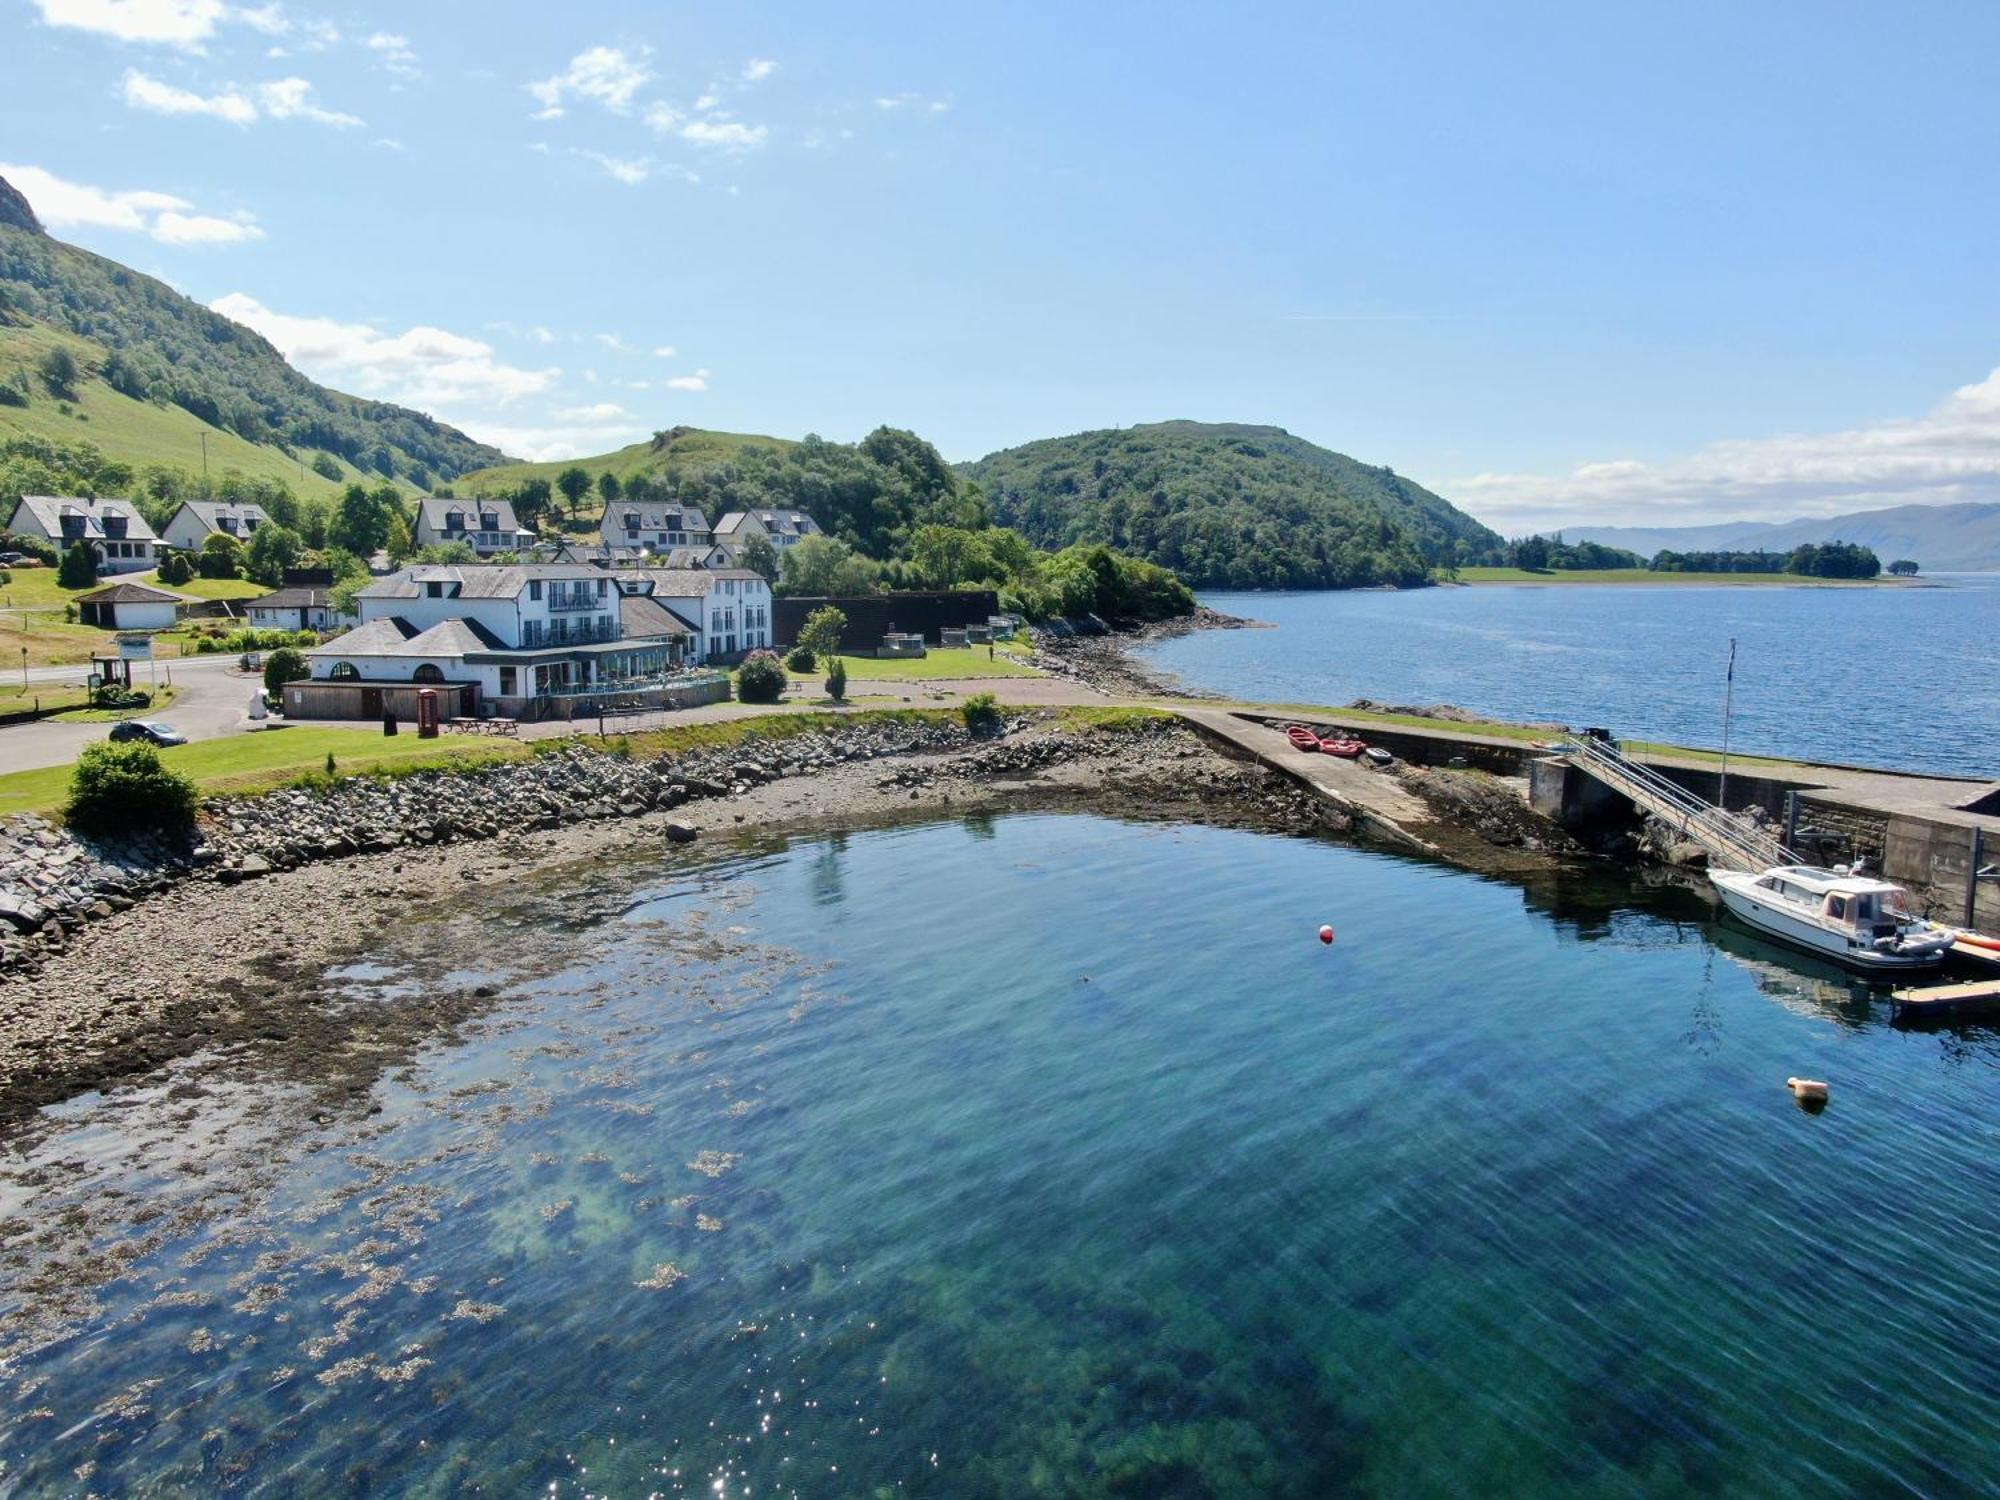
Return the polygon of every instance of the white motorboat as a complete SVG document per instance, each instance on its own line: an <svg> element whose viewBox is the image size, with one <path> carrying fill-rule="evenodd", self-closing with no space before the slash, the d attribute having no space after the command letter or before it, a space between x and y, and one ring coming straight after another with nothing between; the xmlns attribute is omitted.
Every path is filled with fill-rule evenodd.
<svg viewBox="0 0 2000 1500"><path fill-rule="evenodd" d="M1778 866L1758 874L1712 869L1709 876L1727 910L1758 932L1864 972L1901 972L1937 967L1958 933L1915 915L1906 892L1899 886L1872 878L1807 866Z"/></svg>

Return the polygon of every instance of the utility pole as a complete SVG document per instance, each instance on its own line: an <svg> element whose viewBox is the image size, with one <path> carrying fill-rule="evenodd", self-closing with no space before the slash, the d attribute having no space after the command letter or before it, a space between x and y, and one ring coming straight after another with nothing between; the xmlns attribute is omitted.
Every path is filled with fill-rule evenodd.
<svg viewBox="0 0 2000 1500"><path fill-rule="evenodd" d="M206 435L205 429L199 434L201 442L204 486L204 492L208 487L209 474Z"/></svg>
<svg viewBox="0 0 2000 1500"><path fill-rule="evenodd" d="M1727 782L1731 721L1733 714L1733 683L1737 644L1737 638L1731 637L1729 641L1729 652L1726 682L1725 709L1723 729L1722 757L1718 806L1723 812L1727 812Z"/></svg>

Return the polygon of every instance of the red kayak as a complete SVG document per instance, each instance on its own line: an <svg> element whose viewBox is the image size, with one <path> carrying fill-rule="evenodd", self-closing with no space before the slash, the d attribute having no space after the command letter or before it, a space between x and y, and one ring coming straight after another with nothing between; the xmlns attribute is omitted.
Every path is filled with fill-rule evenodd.
<svg viewBox="0 0 2000 1500"><path fill-rule="evenodd" d="M1286 731L1292 745L1297 749L1310 753L1318 752L1322 744L1319 738L1313 731L1299 725L1292 725Z"/></svg>
<svg viewBox="0 0 2000 1500"><path fill-rule="evenodd" d="M1364 741L1350 738L1320 740L1319 748L1322 753L1346 759L1355 759L1362 755L1368 747Z"/></svg>

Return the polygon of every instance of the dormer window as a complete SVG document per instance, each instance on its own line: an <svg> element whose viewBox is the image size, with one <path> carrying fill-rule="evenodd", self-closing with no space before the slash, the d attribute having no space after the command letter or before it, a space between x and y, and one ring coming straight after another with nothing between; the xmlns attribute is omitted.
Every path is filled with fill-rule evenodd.
<svg viewBox="0 0 2000 1500"><path fill-rule="evenodd" d="M444 586L441 581L429 580L424 584L426 597L433 598L444 598Z"/></svg>
<svg viewBox="0 0 2000 1500"><path fill-rule="evenodd" d="M480 529L486 531L497 531L499 527L498 513L488 512L481 512L479 519Z"/></svg>
<svg viewBox="0 0 2000 1500"><path fill-rule="evenodd" d="M465 518L462 512L453 511L446 514L446 531L463 531L465 527Z"/></svg>

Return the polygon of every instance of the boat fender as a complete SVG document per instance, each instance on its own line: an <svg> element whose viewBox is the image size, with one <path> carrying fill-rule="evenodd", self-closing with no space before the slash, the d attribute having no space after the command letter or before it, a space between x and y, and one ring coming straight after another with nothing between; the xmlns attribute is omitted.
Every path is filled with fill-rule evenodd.
<svg viewBox="0 0 2000 1500"><path fill-rule="evenodd" d="M1336 933L1331 924L1321 926L1318 930L1318 936L1323 945L1330 945L1334 944Z"/></svg>
<svg viewBox="0 0 2000 1500"><path fill-rule="evenodd" d="M1799 1103L1808 1107L1822 1107L1828 1102L1830 1095L1829 1085L1823 1081L1790 1076L1786 1081L1787 1087Z"/></svg>

